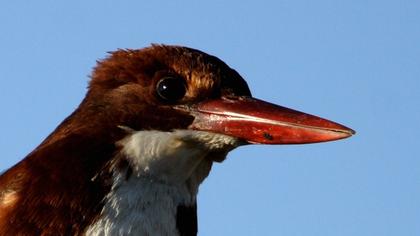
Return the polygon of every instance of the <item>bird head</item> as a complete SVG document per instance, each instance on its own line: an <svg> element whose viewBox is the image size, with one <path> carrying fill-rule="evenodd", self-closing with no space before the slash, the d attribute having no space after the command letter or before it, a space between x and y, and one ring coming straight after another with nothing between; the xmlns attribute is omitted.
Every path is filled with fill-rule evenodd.
<svg viewBox="0 0 420 236"><path fill-rule="evenodd" d="M157 45L151 47L139 50L119 50L113 53L106 59L99 62L93 73L88 92L84 101L79 108L84 117L79 117L80 127L100 125L109 133L119 127L123 127L134 130L150 130L171 131L180 129L211 132L234 137L243 144L299 144L329 141L350 137L354 131L340 124L315 116L266 102L253 97L244 79L233 69L217 58L197 50L185 47Z"/></svg>

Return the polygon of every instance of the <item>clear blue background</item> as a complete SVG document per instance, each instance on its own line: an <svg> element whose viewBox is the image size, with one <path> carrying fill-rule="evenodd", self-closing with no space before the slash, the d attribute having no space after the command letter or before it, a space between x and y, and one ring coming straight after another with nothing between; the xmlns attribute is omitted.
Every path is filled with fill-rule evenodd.
<svg viewBox="0 0 420 236"><path fill-rule="evenodd" d="M219 57L241 73L249 83L255 97L322 116L349 126L358 131L357 135L349 139L330 143L296 146L246 146L233 151L224 163L215 165L210 176L201 187L199 195L199 227L200 235L393 235L420 235L420 40L420 1L359 0L349 1L309 1L295 0L273 1L152 1L67 1L17 1L5 1L0 8L0 150L0 169L6 169L21 159L34 148L68 115L75 109L85 94L89 74L97 59L105 57L107 52L120 48L141 48L153 43L179 44L197 48Z"/></svg>

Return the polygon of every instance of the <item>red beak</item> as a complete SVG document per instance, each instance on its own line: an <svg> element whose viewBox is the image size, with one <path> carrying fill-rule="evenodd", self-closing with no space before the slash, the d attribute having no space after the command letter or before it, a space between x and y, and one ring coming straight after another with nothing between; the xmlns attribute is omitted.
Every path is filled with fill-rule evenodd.
<svg viewBox="0 0 420 236"><path fill-rule="evenodd" d="M231 97L214 100L208 100L189 108L189 112L196 118L189 128L194 130L209 131L224 134L242 139L249 143L270 144L300 144L322 142L343 139L355 134L353 130L337 123L318 117L253 98L247 97Z"/></svg>

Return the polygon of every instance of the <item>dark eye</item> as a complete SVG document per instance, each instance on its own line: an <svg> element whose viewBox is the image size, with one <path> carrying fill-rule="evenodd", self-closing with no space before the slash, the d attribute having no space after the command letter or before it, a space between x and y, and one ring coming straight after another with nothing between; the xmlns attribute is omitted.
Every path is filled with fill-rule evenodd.
<svg viewBox="0 0 420 236"><path fill-rule="evenodd" d="M180 99L183 98L186 92L186 87L185 82L183 79L175 77L164 77L157 83L156 88L157 93L159 97L166 101L171 102L175 102Z"/></svg>

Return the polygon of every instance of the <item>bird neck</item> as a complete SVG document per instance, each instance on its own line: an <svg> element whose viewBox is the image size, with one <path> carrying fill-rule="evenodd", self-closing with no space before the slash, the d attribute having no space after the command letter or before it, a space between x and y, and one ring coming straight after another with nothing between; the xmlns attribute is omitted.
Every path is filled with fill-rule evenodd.
<svg viewBox="0 0 420 236"><path fill-rule="evenodd" d="M227 136L212 133L182 130L172 132L152 131L142 131L134 132L116 144L122 147L109 168L112 173L112 188L105 198L105 204L98 219L87 231L87 235L110 235L134 233L136 235L195 235L197 230L196 207L196 197L199 185L209 174L213 160L209 157L216 149L220 153L221 148L226 152L236 145L237 140Z"/></svg>
<svg viewBox="0 0 420 236"><path fill-rule="evenodd" d="M80 129L71 129L75 132L67 132L72 120L67 120L54 133L23 161L3 174L0 180L0 188L6 191L0 193L0 209L7 207L8 211L0 211L0 219L9 219L0 222L0 235L35 234L45 234L61 232L77 235L85 234L90 235L197 235L196 199L199 185L209 174L213 161L222 161L228 152L241 144L237 139L224 135L188 130L177 130L172 132L123 130L117 136L126 137L115 143L109 136L86 132ZM50 217L43 217L46 208Z"/></svg>

